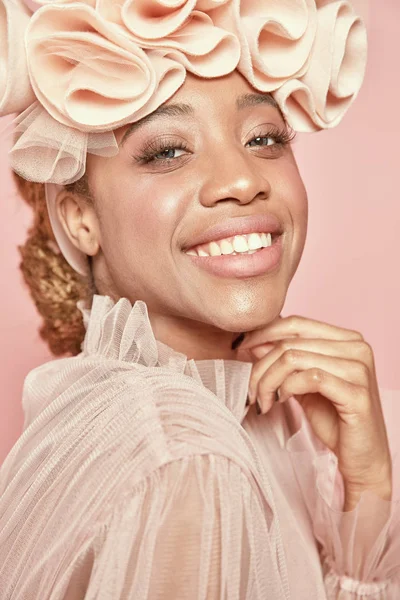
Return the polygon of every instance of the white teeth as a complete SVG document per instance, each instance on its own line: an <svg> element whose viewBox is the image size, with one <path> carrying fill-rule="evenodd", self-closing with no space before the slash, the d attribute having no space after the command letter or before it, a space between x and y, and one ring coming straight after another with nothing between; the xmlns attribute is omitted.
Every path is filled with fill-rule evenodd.
<svg viewBox="0 0 400 600"><path fill-rule="evenodd" d="M263 247L262 242L262 234L254 233L253 233L248 236L248 244L249 250L255 250L259 249Z"/></svg>
<svg viewBox="0 0 400 600"><path fill-rule="evenodd" d="M223 255L228 255L233 253L234 252L234 248L231 243L227 240L222 240L220 243L220 248Z"/></svg>
<svg viewBox="0 0 400 600"><path fill-rule="evenodd" d="M233 242L233 247L236 253L237 252L246 252L250 249L249 248L246 237L242 236L243 235L239 235L234 237Z"/></svg>
<svg viewBox="0 0 400 600"><path fill-rule="evenodd" d="M219 245L215 242L211 242L209 245L209 250L210 256L219 256L222 254Z"/></svg>
<svg viewBox="0 0 400 600"><path fill-rule="evenodd" d="M261 236L262 246L265 247L270 246L272 243L272 238L270 233L266 234L267 233L262 233Z"/></svg>
<svg viewBox="0 0 400 600"><path fill-rule="evenodd" d="M244 253L252 254L258 250L272 245L272 238L271 233L253 233L245 235L238 235L231 238L232 242L228 239L221 240L217 242L213 242L199 246L187 252L188 255L203 256L210 256L233 255Z"/></svg>

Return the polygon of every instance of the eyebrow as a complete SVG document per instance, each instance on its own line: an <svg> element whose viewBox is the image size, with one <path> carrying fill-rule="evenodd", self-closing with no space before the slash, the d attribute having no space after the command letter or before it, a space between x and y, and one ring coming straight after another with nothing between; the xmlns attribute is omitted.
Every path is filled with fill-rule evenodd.
<svg viewBox="0 0 400 600"><path fill-rule="evenodd" d="M195 111L192 105L183 103L176 103L174 104L165 104L160 106L149 114L135 122L130 124L123 136L120 145L123 146L127 140L133 133L137 131L146 124L160 117L182 117L194 115ZM280 111L278 104L271 95L264 93L245 93L238 97L236 101L236 106L238 110L242 110L246 108L262 104L266 104Z"/></svg>

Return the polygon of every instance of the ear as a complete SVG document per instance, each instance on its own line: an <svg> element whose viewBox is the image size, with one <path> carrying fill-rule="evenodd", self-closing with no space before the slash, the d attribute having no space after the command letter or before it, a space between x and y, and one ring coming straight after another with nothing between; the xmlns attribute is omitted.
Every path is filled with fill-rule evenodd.
<svg viewBox="0 0 400 600"><path fill-rule="evenodd" d="M71 242L81 251L87 255L91 256L95 256L98 252L101 246L99 220L96 214L93 206L86 201L78 194L73 193L63 189L58 195L56 199L56 204L58 216L65 231Z"/></svg>

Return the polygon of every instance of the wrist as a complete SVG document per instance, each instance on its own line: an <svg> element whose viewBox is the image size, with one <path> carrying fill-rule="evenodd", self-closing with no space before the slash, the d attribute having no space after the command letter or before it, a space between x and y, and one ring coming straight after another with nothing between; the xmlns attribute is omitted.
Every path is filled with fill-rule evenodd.
<svg viewBox="0 0 400 600"><path fill-rule="evenodd" d="M361 495L364 491L371 491L379 497L387 501L392 501L392 483L390 481L378 484L366 484L362 486L354 486L350 484L344 484L344 507L343 509L345 512L353 510L357 505L360 499Z"/></svg>

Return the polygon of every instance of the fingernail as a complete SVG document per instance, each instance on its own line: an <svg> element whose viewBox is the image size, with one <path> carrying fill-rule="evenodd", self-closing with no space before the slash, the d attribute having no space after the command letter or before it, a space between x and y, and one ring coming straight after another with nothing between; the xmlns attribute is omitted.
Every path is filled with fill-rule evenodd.
<svg viewBox="0 0 400 600"><path fill-rule="evenodd" d="M280 393L279 389L275 391L275 402L278 402L280 397Z"/></svg>
<svg viewBox="0 0 400 600"><path fill-rule="evenodd" d="M249 395L247 395L246 404L246 406L249 406L250 404L250 400Z"/></svg>
<svg viewBox="0 0 400 600"><path fill-rule="evenodd" d="M258 415L260 415L262 411L261 412L261 408L258 400L257 398L256 405L256 411Z"/></svg>
<svg viewBox="0 0 400 600"><path fill-rule="evenodd" d="M233 342L231 346L231 347L234 351L243 341L245 336L245 333L241 333Z"/></svg>

